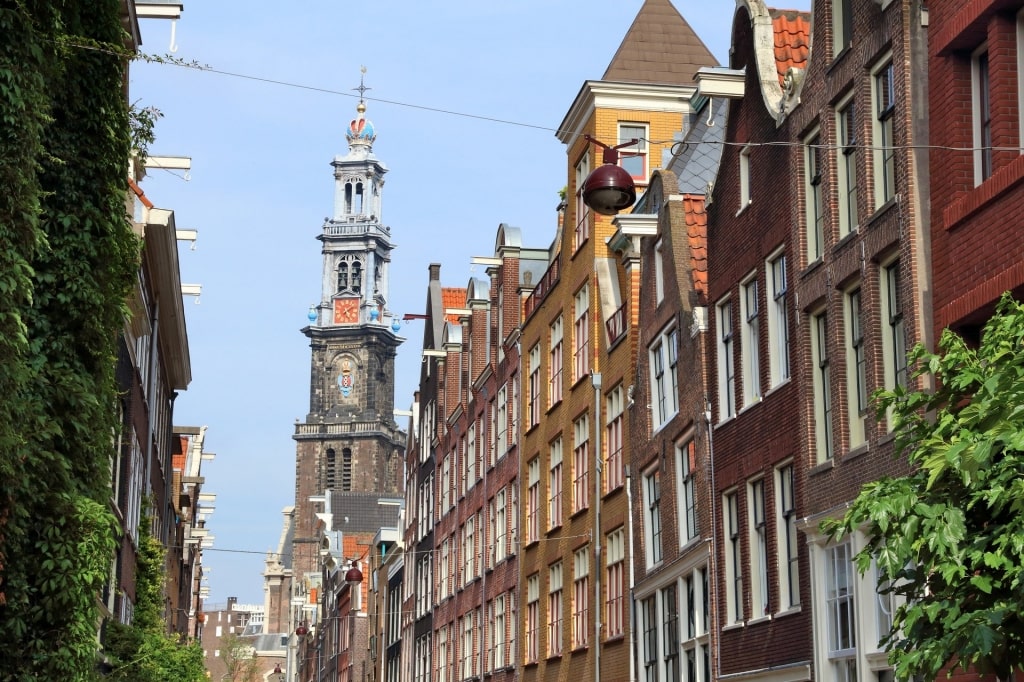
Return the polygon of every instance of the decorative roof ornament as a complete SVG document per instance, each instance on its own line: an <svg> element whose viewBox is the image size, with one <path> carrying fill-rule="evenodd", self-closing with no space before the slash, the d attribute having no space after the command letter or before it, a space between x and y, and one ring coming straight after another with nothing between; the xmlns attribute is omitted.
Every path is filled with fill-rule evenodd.
<svg viewBox="0 0 1024 682"><path fill-rule="evenodd" d="M346 135L351 151L355 151L356 147L364 148L367 152L371 150L376 137L375 129L371 121L365 117L366 106L365 101L365 92L371 88L364 85L364 78L367 67L361 66L360 86L352 89L360 92L360 101L356 108L357 116L350 123Z"/></svg>

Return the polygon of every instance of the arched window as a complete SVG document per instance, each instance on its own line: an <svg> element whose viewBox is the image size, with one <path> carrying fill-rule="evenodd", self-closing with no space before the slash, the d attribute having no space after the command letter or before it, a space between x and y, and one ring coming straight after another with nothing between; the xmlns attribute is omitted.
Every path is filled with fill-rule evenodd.
<svg viewBox="0 0 1024 682"><path fill-rule="evenodd" d="M364 196L364 188L363 183L359 182L355 187L354 208L353 213L357 215L363 214Z"/></svg>
<svg viewBox="0 0 1024 682"><path fill-rule="evenodd" d="M362 273L362 266L360 261L354 260L351 264L351 276L349 285L352 291L357 294L361 293Z"/></svg>
<svg viewBox="0 0 1024 682"><path fill-rule="evenodd" d="M340 292L348 289L349 283L349 267L347 262L341 261L338 266L337 279L337 290Z"/></svg>
<svg viewBox="0 0 1024 682"><path fill-rule="evenodd" d="M325 482L325 488L333 490L335 489L336 468L336 454L334 448L330 448L326 451Z"/></svg>
<svg viewBox="0 0 1024 682"><path fill-rule="evenodd" d="M352 452L350 448L344 448L343 451L342 473L341 482L341 490L346 491L352 491Z"/></svg>

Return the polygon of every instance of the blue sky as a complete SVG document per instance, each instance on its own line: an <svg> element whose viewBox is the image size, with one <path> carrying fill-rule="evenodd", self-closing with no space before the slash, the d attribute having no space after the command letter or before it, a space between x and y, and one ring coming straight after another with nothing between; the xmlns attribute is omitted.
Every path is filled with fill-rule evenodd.
<svg viewBox="0 0 1024 682"><path fill-rule="evenodd" d="M366 65L367 116L378 130L374 154L388 166L381 213L394 239L390 309L398 314L424 312L429 262L441 262L444 286L464 286L475 275L470 257L492 255L496 228L502 221L522 228L528 246L546 246L555 234L557 193L567 179L565 150L553 134L585 80L600 78L641 5L641 0L518 0L506 2L379 0L371 4L313 0L297 4L249 0L187 1L176 32L178 58L210 67L218 72L136 62L131 73L131 100L163 111L152 154L191 156L193 166L187 182L180 172L151 171L141 186L157 207L174 209L179 229L198 229L196 248L180 247L182 282L203 285L199 305L185 299L193 381L176 402L176 425L208 425L206 450L218 456L204 465L205 489L219 495L209 524L216 544L204 554L213 605L235 595L244 603L262 603L263 553L277 547L282 509L294 500L294 423L309 410L309 342L301 333L310 304L319 300L321 259L317 234L333 203L332 157L347 152L344 130L355 111L361 66ZM726 59L734 3L729 0L674 2L720 62ZM397 363L396 408L409 408L418 379L422 321L404 325ZM168 21L143 20L143 53L167 55L171 32Z"/></svg>

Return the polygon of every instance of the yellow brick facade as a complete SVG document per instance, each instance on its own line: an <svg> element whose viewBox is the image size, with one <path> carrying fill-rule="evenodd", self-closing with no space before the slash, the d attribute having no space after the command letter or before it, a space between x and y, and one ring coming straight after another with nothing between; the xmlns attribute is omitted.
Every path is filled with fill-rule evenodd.
<svg viewBox="0 0 1024 682"><path fill-rule="evenodd" d="M623 255L610 250L608 240L617 230L610 217L585 212L590 237L577 244L577 164L590 147L591 170L602 162L602 149L585 141L585 132L610 146L618 145L619 123L644 124L648 129L648 174L660 167L662 155L682 129L684 113L661 111L652 100L652 110L596 108L567 148L567 198L561 242L554 246L553 264L528 301L521 339L523 389L522 396L523 434L520 452L520 535L523 548L520 556L519 661L524 682L611 680L630 680L629 585L630 537L629 508L624 475L617 474L623 484L604 490L611 470L597 471L595 460L607 458L608 396L617 390L623 405L628 398L635 367L639 265L633 260L627 268ZM619 613L622 628L611 631L606 603L608 594L607 535L619 529L624 540ZM585 376L574 376L575 297L585 283L589 288L589 371ZM588 426L588 504L574 513L576 422L585 414ZM577 645L574 629L576 574L574 570L579 550L586 548L588 561L586 631L586 645ZM562 315L562 398L554 404L550 402L552 323ZM561 645L553 648L550 641L552 596L551 568L561 562ZM561 517L551 520L552 443L561 438ZM535 347L540 349L540 419L531 426L531 352ZM625 330L609 343L606 321L619 310L603 300L624 302ZM630 438L622 418L622 463L628 462ZM538 493L531 493L531 463L539 460ZM538 538L531 537L531 514L537 514ZM536 607L531 606L531 577L536 579ZM609 295L608 288L617 286L618 298ZM594 616L600 617L599 637ZM681 95L693 89L679 87ZM646 185L638 185L638 196Z"/></svg>

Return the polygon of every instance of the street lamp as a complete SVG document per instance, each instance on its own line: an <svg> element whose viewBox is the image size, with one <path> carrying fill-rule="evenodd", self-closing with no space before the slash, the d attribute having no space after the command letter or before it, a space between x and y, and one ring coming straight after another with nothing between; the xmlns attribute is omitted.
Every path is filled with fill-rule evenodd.
<svg viewBox="0 0 1024 682"><path fill-rule="evenodd" d="M272 673L278 675L277 682L285 682L286 678L285 673L283 672L279 663L277 663Z"/></svg>
<svg viewBox="0 0 1024 682"><path fill-rule="evenodd" d="M586 134L584 139L603 148L603 163L590 173L583 183L582 194L584 203L597 213L604 215L614 215L633 204L636 200L635 184L630 173L618 165L619 149L637 144L638 140L634 139L612 147Z"/></svg>

